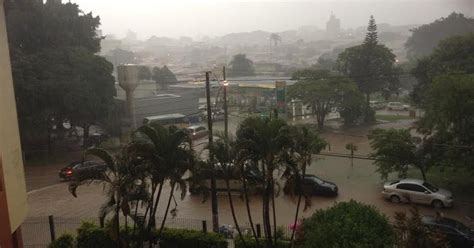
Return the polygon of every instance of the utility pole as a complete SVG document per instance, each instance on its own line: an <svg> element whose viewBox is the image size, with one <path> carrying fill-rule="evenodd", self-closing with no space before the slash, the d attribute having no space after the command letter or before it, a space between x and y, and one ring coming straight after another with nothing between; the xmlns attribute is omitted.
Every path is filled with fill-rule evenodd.
<svg viewBox="0 0 474 248"><path fill-rule="evenodd" d="M217 233L219 231L218 208L216 186L215 170L214 159L212 148L209 151L209 160L212 164L211 183L211 195L212 215L213 231ZM208 132L208 144L211 148L213 143L212 120L211 100L210 97L210 72L206 72L206 92L207 110Z"/></svg>
<svg viewBox="0 0 474 248"><path fill-rule="evenodd" d="M223 66L223 82L224 90L223 88L224 106L223 104L224 110L224 130L225 136L227 139L228 135L228 115L227 90L227 86L229 85L226 79L226 68L227 67Z"/></svg>

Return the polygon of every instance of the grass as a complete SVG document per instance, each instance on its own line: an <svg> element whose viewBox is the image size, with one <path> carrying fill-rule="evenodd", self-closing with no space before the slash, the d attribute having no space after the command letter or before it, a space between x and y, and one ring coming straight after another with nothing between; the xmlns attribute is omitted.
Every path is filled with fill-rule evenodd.
<svg viewBox="0 0 474 248"><path fill-rule="evenodd" d="M452 191L456 199L467 201L474 202L474 170L467 168L458 168L434 167L429 169L426 175L427 180L438 187L444 188ZM408 177L422 178L420 171L417 168L413 168L408 171Z"/></svg>
<svg viewBox="0 0 474 248"><path fill-rule="evenodd" d="M387 121L392 122L400 120L404 120L415 119L409 116L401 115L377 115L374 117L378 120Z"/></svg>

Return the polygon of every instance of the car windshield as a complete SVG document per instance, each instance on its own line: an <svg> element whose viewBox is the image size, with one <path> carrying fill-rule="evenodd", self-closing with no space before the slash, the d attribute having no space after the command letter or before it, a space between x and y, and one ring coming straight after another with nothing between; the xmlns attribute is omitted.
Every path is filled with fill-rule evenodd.
<svg viewBox="0 0 474 248"><path fill-rule="evenodd" d="M423 186L427 188L432 192L437 192L439 189L436 187L426 182L425 183L424 181Z"/></svg>

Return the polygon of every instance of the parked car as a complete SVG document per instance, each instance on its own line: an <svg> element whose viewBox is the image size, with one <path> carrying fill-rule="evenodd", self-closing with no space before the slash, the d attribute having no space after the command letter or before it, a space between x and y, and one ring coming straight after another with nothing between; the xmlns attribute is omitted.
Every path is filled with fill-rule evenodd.
<svg viewBox="0 0 474 248"><path fill-rule="evenodd" d="M387 199L394 203L407 202L411 202L415 203L431 205L436 208L449 207L453 205L453 195L450 191L443 189L438 188L434 186L429 183L419 179L402 179L396 181L390 182L386 182L383 187L382 195Z"/></svg>
<svg viewBox="0 0 474 248"><path fill-rule="evenodd" d="M385 106L383 102L377 101L370 101L369 103L371 108L375 110L383 109Z"/></svg>
<svg viewBox="0 0 474 248"><path fill-rule="evenodd" d="M457 247L464 248L462 247L470 248L474 247L474 230L467 227L462 223L458 221L448 218L433 216L423 216L421 220L423 224L431 230L435 232L439 232L444 234L450 243L452 247Z"/></svg>
<svg viewBox="0 0 474 248"><path fill-rule="evenodd" d="M196 125L197 126L191 126L186 129L191 137L192 139L196 139L204 137L208 135L208 131L204 126L200 126Z"/></svg>
<svg viewBox="0 0 474 248"><path fill-rule="evenodd" d="M303 189L307 195L312 195L333 196L337 196L338 194L338 188L336 184L322 179L314 175L305 175L305 176L303 180ZM286 182L283 191L286 194L290 193L289 192L289 187L290 187Z"/></svg>
<svg viewBox="0 0 474 248"><path fill-rule="evenodd" d="M82 173L92 173L98 175L99 175L107 170L106 166L105 164L94 161L75 161L66 166L59 171L59 177L64 180L71 180L75 179Z"/></svg>
<svg viewBox="0 0 474 248"><path fill-rule="evenodd" d="M400 111L402 110L406 111L410 109L410 106L405 104L403 104L400 102L389 102L387 105L387 109L390 110L396 110Z"/></svg>

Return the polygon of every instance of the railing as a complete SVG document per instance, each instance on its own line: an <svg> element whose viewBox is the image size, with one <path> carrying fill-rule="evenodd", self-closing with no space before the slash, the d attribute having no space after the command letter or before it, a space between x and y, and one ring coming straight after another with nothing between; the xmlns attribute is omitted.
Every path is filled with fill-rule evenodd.
<svg viewBox="0 0 474 248"><path fill-rule="evenodd" d="M60 217L47 216L43 217L27 218L22 225L22 234L24 246L26 248L43 248L48 246L51 242L53 240L63 234L67 233L75 235L78 228L80 227L81 223L86 221L95 223L99 225L99 218L66 218ZM168 217L166 220L165 226L171 228L186 229L200 231L207 231L207 221L205 220L186 219L178 218L172 218ZM156 221L157 226L161 225L163 218L157 216ZM129 225L134 222L129 218L128 220ZM126 222L121 221L122 224Z"/></svg>

